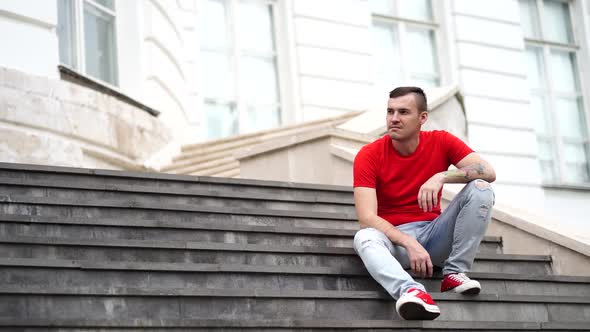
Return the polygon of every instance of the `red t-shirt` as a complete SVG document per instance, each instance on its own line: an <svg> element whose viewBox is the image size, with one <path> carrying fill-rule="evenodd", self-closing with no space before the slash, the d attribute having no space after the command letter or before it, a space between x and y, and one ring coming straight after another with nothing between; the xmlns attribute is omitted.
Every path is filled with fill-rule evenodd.
<svg viewBox="0 0 590 332"><path fill-rule="evenodd" d="M420 131L420 142L415 152L408 156L401 156L394 147L389 134L363 147L356 156L353 164L354 187L368 187L376 189L378 208L377 214L395 226L416 221L432 221L441 213L440 206L440 201L442 190L438 192L438 205L430 212L425 212L419 208L417 198L420 187L436 173L446 171L451 164L455 165L473 151L473 150L457 137L445 131Z"/></svg>

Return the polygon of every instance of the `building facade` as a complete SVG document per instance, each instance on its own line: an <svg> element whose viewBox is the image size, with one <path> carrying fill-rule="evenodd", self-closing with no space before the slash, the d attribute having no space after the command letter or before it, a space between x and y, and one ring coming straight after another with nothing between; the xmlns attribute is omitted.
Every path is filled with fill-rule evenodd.
<svg viewBox="0 0 590 332"><path fill-rule="evenodd" d="M497 194L522 209L556 218L575 229L583 222L582 208L590 199L590 3L586 0L181 0L5 0L0 3L0 27L3 49L0 53L2 106L0 110L0 127L4 137L1 151L3 161L54 162L50 156L30 158L27 140L42 140L41 149L48 155L61 154L75 166L110 167L105 159L120 165L137 161L158 166L158 160L178 151L185 144L256 131L360 110L383 111L387 92L397 85L418 85L424 87L457 86L463 98L467 120L469 144L493 164L498 173ZM118 98L105 97L65 82L72 72L146 107L130 107ZM151 109L160 113L157 118L142 110ZM76 146L84 146L76 158L68 157L77 153Z"/></svg>

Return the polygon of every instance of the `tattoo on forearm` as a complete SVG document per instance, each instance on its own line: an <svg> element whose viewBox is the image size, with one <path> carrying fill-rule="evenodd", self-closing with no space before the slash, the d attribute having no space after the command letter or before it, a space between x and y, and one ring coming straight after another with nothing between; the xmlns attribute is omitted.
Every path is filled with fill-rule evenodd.
<svg viewBox="0 0 590 332"><path fill-rule="evenodd" d="M474 176L478 176L484 175L485 171L484 165L476 163L478 164L472 164L460 169L451 170L444 172L445 177L463 178L469 180L473 179Z"/></svg>

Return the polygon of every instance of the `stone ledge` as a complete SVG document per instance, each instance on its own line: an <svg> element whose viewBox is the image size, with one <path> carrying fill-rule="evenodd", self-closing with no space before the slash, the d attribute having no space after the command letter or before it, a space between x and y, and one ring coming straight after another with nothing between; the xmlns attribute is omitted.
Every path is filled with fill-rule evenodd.
<svg viewBox="0 0 590 332"><path fill-rule="evenodd" d="M200 297L208 298L213 297L231 298L306 299L332 299L339 300L346 299L351 300L360 299L392 301L391 296L384 291L337 291L315 290L280 290L256 288L223 289L205 288L196 288L190 289L184 288L154 289L119 287L83 287L79 289L75 288L35 288L0 286L0 294L5 295L9 294L18 295L50 295L84 297L92 296L101 297ZM466 302L527 303L556 304L590 304L590 298L583 296L561 296L527 295L481 294L473 296L469 296L453 293L437 293L431 292L430 294L434 300L441 301Z"/></svg>
<svg viewBox="0 0 590 332"><path fill-rule="evenodd" d="M113 185L101 183L83 183L79 181L71 182L62 180L56 181L47 180L43 181L35 180L21 179L10 177L3 177L0 173L0 185L9 185L47 188L66 189L96 191L107 191L125 193L190 196L218 198L236 198L248 200L261 200L283 202L324 203L343 205L353 205L352 197L347 200L325 197L321 197L321 195L312 195L289 198L283 198L274 194L242 192L229 190L214 191L207 189L183 189L165 188L152 186L132 185L117 184Z"/></svg>
<svg viewBox="0 0 590 332"><path fill-rule="evenodd" d="M0 243L56 246L87 247L139 248L144 249L160 249L164 250L168 249L190 251L205 251L251 253L301 254L320 255L337 255L358 257L353 248L349 247L320 247L298 246L276 246L234 243L177 241L138 240L126 239L75 239L51 237L37 237L13 236L9 238L0 238ZM545 255L529 255L478 253L475 258L477 261L512 261L535 262L550 262L552 257Z"/></svg>
<svg viewBox="0 0 590 332"><path fill-rule="evenodd" d="M133 272L144 271L175 273L240 273L263 274L308 275L313 275L366 277L371 278L365 268L345 269L337 267L304 267L240 264L175 263L101 262L78 260L23 258L0 258L0 266L5 267L45 268L87 270L120 271L129 271ZM537 282L553 282L567 284L590 284L590 277L554 275L534 275L482 272L470 272L469 275L475 279L486 280L520 281ZM443 277L441 271L436 271L433 278L439 280ZM426 279L416 278L416 280L425 281Z"/></svg>
<svg viewBox="0 0 590 332"><path fill-rule="evenodd" d="M167 221L140 219L141 220L126 220L99 218L85 219L22 215L6 214L0 213L0 222L35 224L45 224L91 226L108 226L143 228L160 228L192 230L230 231L235 232L268 233L276 234L297 235L331 236L346 237L352 239L357 230L312 227L301 227L281 225L275 226L249 225L237 223L233 224L213 223L189 223L178 221ZM496 243L501 244L503 239L499 236L485 236L482 242L487 243Z"/></svg>
<svg viewBox="0 0 590 332"><path fill-rule="evenodd" d="M125 94L121 91L114 87L77 72L77 71L64 65L59 65L58 67L62 80L70 82L97 91L116 98L117 99L130 105L140 109L155 117L159 116L160 112L151 107L148 106Z"/></svg>
<svg viewBox="0 0 590 332"><path fill-rule="evenodd" d="M222 211L218 207L204 206L200 206L188 204L163 204L143 203L132 201L122 202L118 200L101 200L100 202L87 200L78 200L74 201L43 197L36 197L13 195L0 196L0 202L19 204L35 204L61 206L94 207L142 209L155 210L175 211L200 212L218 214L252 215L261 216L270 216L294 218L326 219L348 221L357 221L356 216L352 213L319 212L301 211L277 210L249 208L235 208L225 207Z"/></svg>
<svg viewBox="0 0 590 332"><path fill-rule="evenodd" d="M295 189L317 190L322 191L348 192L352 194L352 188L347 186L303 183L279 181L227 178L223 178L204 176L196 176L149 172L133 171L124 171L58 166L50 166L33 164L13 163L0 162L0 169L40 172L48 173L65 174L94 175L112 178L127 178L184 182L194 182L245 185L264 187Z"/></svg>
<svg viewBox="0 0 590 332"><path fill-rule="evenodd" d="M587 325L580 323L552 322L517 322L495 321L491 322L481 321L468 322L464 321L446 321L442 320L430 321L373 320L291 320L277 319L273 320L265 319L236 320L220 319L192 319L188 318L178 319L111 319L107 320L79 319L40 319L30 318L25 321L8 318L1 318L0 326L19 327L40 327L91 328L95 327L104 328L212 328L282 328L307 329L311 328L348 330L365 328L374 329L393 329L403 331L418 329L438 331L459 330L489 331L510 330L522 330L535 331L551 329L566 330L587 330Z"/></svg>

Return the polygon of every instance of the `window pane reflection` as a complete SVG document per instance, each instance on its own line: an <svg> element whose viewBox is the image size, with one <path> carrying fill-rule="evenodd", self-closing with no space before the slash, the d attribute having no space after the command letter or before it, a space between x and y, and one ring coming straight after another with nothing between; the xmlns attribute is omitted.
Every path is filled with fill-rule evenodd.
<svg viewBox="0 0 590 332"><path fill-rule="evenodd" d="M571 93L577 91L577 86L575 76L574 56L572 52L554 50L551 53L551 80L554 88L557 90L563 91Z"/></svg>
<svg viewBox="0 0 590 332"><path fill-rule="evenodd" d="M201 32L199 36L201 45L206 48L211 49L225 49L229 47L229 44L227 39L226 20L226 10L224 1L206 0L199 3L201 6L199 10L200 32Z"/></svg>
<svg viewBox="0 0 590 332"><path fill-rule="evenodd" d="M275 50L274 41L272 15L272 9L270 5L250 3L242 1L240 4L240 28L238 29L239 39L242 44L243 49L250 51L265 53L271 53Z"/></svg>
<svg viewBox="0 0 590 332"><path fill-rule="evenodd" d="M521 23L525 38L540 38L539 27L539 21L537 8L535 0L519 0L520 8L520 13Z"/></svg>
<svg viewBox="0 0 590 332"><path fill-rule="evenodd" d="M431 2L430 0L398 0L399 6L400 16L406 18L418 20L428 21L432 21L433 17L432 13Z"/></svg>
<svg viewBox="0 0 590 332"><path fill-rule="evenodd" d="M211 98L218 98L224 100L234 100L234 91L233 78L234 74L230 62L231 58L222 53L202 51L200 59L203 77L203 92L206 97Z"/></svg>
<svg viewBox="0 0 590 332"><path fill-rule="evenodd" d="M557 115L560 129L560 134L562 137L575 138L581 139L586 137L584 120L582 114L578 101L575 99L558 98L556 101L556 105L555 114Z"/></svg>
<svg viewBox="0 0 590 332"><path fill-rule="evenodd" d="M415 72L436 73L437 71L436 58L434 42L434 34L432 30L427 30L409 29L407 33L409 54L410 54L409 64L412 72L417 73Z"/></svg>
<svg viewBox="0 0 590 332"><path fill-rule="evenodd" d="M99 10L95 7L86 3L84 6L84 23L85 45L86 72L92 76L114 85L117 85L117 79L115 55L115 36L114 17Z"/></svg>
<svg viewBox="0 0 590 332"><path fill-rule="evenodd" d="M274 58L244 57L241 60L241 68L243 68L241 79L243 80L241 86L245 92L244 97L247 101L259 103L276 103L279 99L279 93L278 89L276 68Z"/></svg>
<svg viewBox="0 0 590 332"><path fill-rule="evenodd" d="M535 95L531 95L531 106L534 119L535 123L535 129L537 134L540 135L546 136L550 135L550 129L547 119L546 102L544 96Z"/></svg>
<svg viewBox="0 0 590 332"><path fill-rule="evenodd" d="M224 137L237 134L238 132L238 120L235 108L228 104L223 104L212 102L205 102L204 106L205 110L207 126L207 137L211 139L216 138Z"/></svg>
<svg viewBox="0 0 590 332"><path fill-rule="evenodd" d="M263 105L258 105L248 104L246 110L246 118L244 122L243 132L250 132L258 130L270 129L271 128L278 127L280 123L280 112L279 108L275 106Z"/></svg>
<svg viewBox="0 0 590 332"><path fill-rule="evenodd" d="M528 69L528 73L527 77L530 87L534 89L539 89L543 88L544 77L542 55L542 48L527 47L526 53Z"/></svg>
<svg viewBox="0 0 590 332"><path fill-rule="evenodd" d="M569 4L556 1L545 1L544 3L543 29L545 34L544 39L565 43L573 42L572 38L570 17L569 12Z"/></svg>

